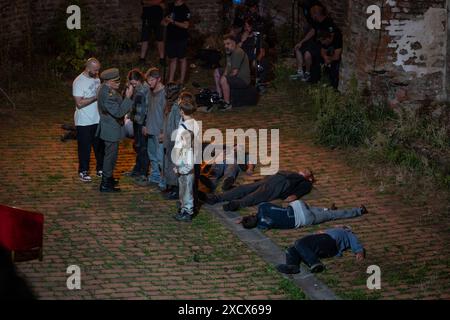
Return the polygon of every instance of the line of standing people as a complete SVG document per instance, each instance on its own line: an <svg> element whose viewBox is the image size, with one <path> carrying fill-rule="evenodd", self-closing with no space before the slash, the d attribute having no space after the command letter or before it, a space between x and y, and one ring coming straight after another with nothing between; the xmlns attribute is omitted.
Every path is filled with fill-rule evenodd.
<svg viewBox="0 0 450 320"><path fill-rule="evenodd" d="M102 178L100 192L119 192L118 181L113 175L118 156L120 142L125 136L125 116L132 120L135 143L136 159L133 169L125 174L134 178L139 185L158 186L171 199L179 198L181 206L175 218L180 221L191 221L198 205L195 197L199 172L199 166L195 165L194 145L199 138L199 126L193 117L196 110L195 96L188 92L182 92L176 102L167 98L173 96L173 91L166 91L159 68L150 68L144 76L137 68L128 73L124 92L119 92L121 80L119 70L115 68L107 69L100 74L101 84L98 76L101 66L97 59L91 57L86 63L85 70L73 82L73 94L76 104L75 119L78 135L79 177L84 182L90 182L89 167L91 149L94 147L97 163L97 175Z"/></svg>

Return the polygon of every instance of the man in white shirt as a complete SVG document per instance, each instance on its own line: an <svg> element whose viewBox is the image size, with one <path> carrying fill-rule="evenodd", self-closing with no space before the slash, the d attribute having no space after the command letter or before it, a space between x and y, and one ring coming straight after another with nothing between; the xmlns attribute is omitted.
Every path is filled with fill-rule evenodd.
<svg viewBox="0 0 450 320"><path fill-rule="evenodd" d="M79 167L79 177L82 182L89 182L92 180L89 174L89 167L91 148L93 147L96 159L96 166L97 176L101 177L102 171L104 152L104 143L96 135L96 133L100 118L97 105L97 94L100 84L100 80L98 76L101 65L99 61L95 58L91 58L86 61L85 70L73 81L73 95L75 102L76 108L74 116L74 120L77 132Z"/></svg>

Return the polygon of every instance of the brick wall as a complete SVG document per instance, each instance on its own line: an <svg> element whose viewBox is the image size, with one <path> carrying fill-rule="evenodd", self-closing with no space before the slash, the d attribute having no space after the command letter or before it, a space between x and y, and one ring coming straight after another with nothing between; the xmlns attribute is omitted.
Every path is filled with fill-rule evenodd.
<svg viewBox="0 0 450 320"><path fill-rule="evenodd" d="M13 48L22 47L31 35L37 43L48 30L56 16L60 14L68 16L65 12L68 5L80 3L82 18L82 27L88 18L90 23L95 31L105 30L121 32L125 30L135 32L132 36L138 38L140 33L141 0L97 0L93 1L85 0L74 1L62 0L20 0L16 1L0 0L0 15L2 27L0 31L0 40L3 45L8 45ZM190 0L186 2L191 9L194 31L202 33L217 32L222 26L222 0Z"/></svg>
<svg viewBox="0 0 450 320"><path fill-rule="evenodd" d="M344 52L341 73L341 89L345 90L349 80L354 74L359 81L361 86L367 88L374 99L387 100L395 105L399 100L412 105L419 105L431 100L444 100L448 98L448 75L449 70L447 62L449 56L447 40L449 36L447 22L448 18L447 7L447 0L415 1L401 1L347 0L340 3L347 3L347 12L342 15L340 11L346 6L330 6L330 11L337 16L346 16L346 23L342 25L344 33ZM369 31L366 27L367 14L365 9L372 4L383 5L382 31L375 30Z"/></svg>
<svg viewBox="0 0 450 320"><path fill-rule="evenodd" d="M354 76L359 80L360 86L376 100L387 101L396 104L397 100L404 100L412 105L419 105L430 100L448 100L450 96L450 36L449 21L450 17L447 11L450 6L450 0L421 0L417 1L407 0L320 0L328 9L330 15L342 30L344 35L344 45L343 60L341 70L341 91L346 89L350 79ZM367 30L366 23L368 16L366 12L367 7L374 4L383 7L382 14L382 30ZM278 17L285 17L278 20L290 23L291 19L291 0L281 0L277 1L263 0L268 7L272 7Z"/></svg>
<svg viewBox="0 0 450 320"><path fill-rule="evenodd" d="M356 76L361 86L376 99L394 102L399 99L415 103L420 103L430 100L444 100L450 98L450 38L448 9L450 0L322 0L329 10L330 14L344 32L344 49L341 73L341 90L345 90L351 77ZM2 23L0 38L3 47L27 47L31 39L38 42L58 12L64 14L69 0L20 0L14 1L0 0L0 16ZM141 8L139 0L100 0L94 1L81 0L82 18L88 16L97 31L104 29L116 32L129 30L133 39L139 37ZM224 0L188 0L192 12L195 34L217 32L221 29L224 17L223 8ZM263 9L276 17L277 25L290 22L292 0L261 0ZM375 30L369 31L366 27L366 8L373 3L383 7L382 31Z"/></svg>

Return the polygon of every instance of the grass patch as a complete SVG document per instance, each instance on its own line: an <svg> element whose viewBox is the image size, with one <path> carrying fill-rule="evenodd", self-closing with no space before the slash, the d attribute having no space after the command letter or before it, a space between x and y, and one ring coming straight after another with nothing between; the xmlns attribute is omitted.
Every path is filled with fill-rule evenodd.
<svg viewBox="0 0 450 320"><path fill-rule="evenodd" d="M53 175L48 175L47 178L47 182L52 183L56 183L64 179L66 177L62 174L55 174Z"/></svg>
<svg viewBox="0 0 450 320"><path fill-rule="evenodd" d="M346 300L377 300L381 298L381 293L378 291L370 291L367 289L354 289L352 290L345 290L347 291L339 290L338 293L339 297Z"/></svg>
<svg viewBox="0 0 450 320"><path fill-rule="evenodd" d="M280 277L280 280L277 288L272 291L275 293L280 293L284 294L291 300L306 300L307 298L303 291L291 280L280 276L280 275L275 269L273 266L269 265L265 269L266 272L270 274L275 276Z"/></svg>
<svg viewBox="0 0 450 320"><path fill-rule="evenodd" d="M278 289L282 292L287 295L288 299L293 300L306 300L307 298L306 296L301 289L296 286L292 281L288 279L282 278L279 283Z"/></svg>
<svg viewBox="0 0 450 320"><path fill-rule="evenodd" d="M388 194L395 192L405 197L405 202L412 199L428 203L431 194L440 193L441 198L450 188L450 128L448 122L448 105L431 104L423 106L415 111L398 108L393 109L385 104L370 101L369 97L361 92L355 79L351 80L346 91L339 93L323 83L307 85L294 81L289 81L289 76L294 70L285 65L277 65L275 86L280 89L278 95L285 96L290 115L302 120L298 130L289 130L285 134L310 139L329 148L339 148L345 150L344 155L351 166L368 171L372 181L380 180L387 186L379 189L380 194ZM280 104L268 101L272 109ZM286 107L282 110L272 110L281 115L285 112Z"/></svg>

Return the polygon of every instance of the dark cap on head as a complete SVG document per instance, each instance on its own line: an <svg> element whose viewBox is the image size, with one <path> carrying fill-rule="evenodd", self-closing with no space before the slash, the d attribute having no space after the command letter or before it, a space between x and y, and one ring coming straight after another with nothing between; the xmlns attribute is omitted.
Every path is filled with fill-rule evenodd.
<svg viewBox="0 0 450 320"><path fill-rule="evenodd" d="M115 68L111 68L106 70L105 70L101 73L100 78L105 81L112 80L116 81L120 81L120 74L119 69Z"/></svg>
<svg viewBox="0 0 450 320"><path fill-rule="evenodd" d="M179 104L180 109L184 112L184 114L188 116L194 114L196 111L196 106L194 102L190 103L191 102L183 101L184 100L180 101L180 106Z"/></svg>
<svg viewBox="0 0 450 320"><path fill-rule="evenodd" d="M151 68L146 72L146 77L147 79L151 77L152 78L161 78L160 70L157 68L153 68L155 67Z"/></svg>

